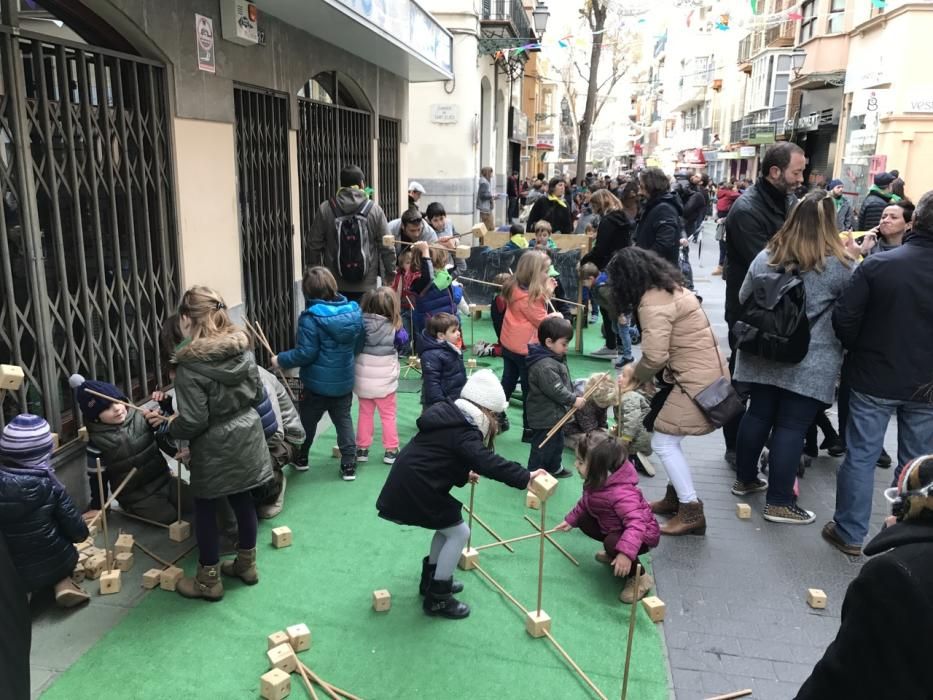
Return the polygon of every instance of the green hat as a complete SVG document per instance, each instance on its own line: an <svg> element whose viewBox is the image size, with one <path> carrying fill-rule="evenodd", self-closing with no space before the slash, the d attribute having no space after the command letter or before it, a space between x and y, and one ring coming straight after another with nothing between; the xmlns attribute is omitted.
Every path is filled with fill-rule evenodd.
<svg viewBox="0 0 933 700"><path fill-rule="evenodd" d="M549 277L560 277L560 272L553 265L550 265L547 273Z"/></svg>

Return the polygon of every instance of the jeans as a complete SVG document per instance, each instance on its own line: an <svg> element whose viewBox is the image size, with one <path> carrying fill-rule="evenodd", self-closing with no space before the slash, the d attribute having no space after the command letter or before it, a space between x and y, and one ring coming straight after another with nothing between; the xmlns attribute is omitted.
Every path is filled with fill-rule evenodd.
<svg viewBox="0 0 933 700"><path fill-rule="evenodd" d="M542 467L552 474L560 472L562 468L561 462L564 445L564 438L562 430L557 432L543 447L540 447L550 429L533 429L531 433L531 446L528 464L528 469L533 471Z"/></svg>
<svg viewBox="0 0 933 700"><path fill-rule="evenodd" d="M396 423L397 401L397 395L394 393L388 396L376 399L358 398L359 408L356 443L357 447L367 449L372 445L374 429L374 414L377 408L380 416L382 431L382 442L385 450L398 450L399 442Z"/></svg>
<svg viewBox="0 0 933 700"><path fill-rule="evenodd" d="M817 414L826 405L817 400L772 385L752 384L749 405L742 419L736 442L737 480L748 483L755 482L758 472L758 461L765 445L770 439L769 468L769 483L766 500L769 505L786 506L795 504L793 489L807 431Z"/></svg>
<svg viewBox="0 0 933 700"><path fill-rule="evenodd" d="M326 412L329 416L336 429L342 465L356 465L356 444L351 413L352 393L337 397L324 396L313 394L306 386L303 400L299 404L299 415L303 426L306 432L306 438L298 458L307 457L314 440L318 423Z"/></svg>
<svg viewBox="0 0 933 700"><path fill-rule="evenodd" d="M521 382L523 397L523 429L527 423L525 419L525 402L527 401L528 389L528 381L526 357L515 353L502 346L503 370L501 382L506 399L510 399L519 381Z"/></svg>
<svg viewBox="0 0 933 700"><path fill-rule="evenodd" d="M725 264L726 256L727 245L725 240L721 240L718 242L719 246L719 260L718 264L721 268Z"/></svg>
<svg viewBox="0 0 933 700"><path fill-rule="evenodd" d="M219 499L211 499L195 498L195 534L199 549L199 563L204 566L216 565L219 561L219 531L217 519L217 510ZM255 506L251 493L247 491L226 496L226 500L232 508L236 518L239 549L253 549L256 545L258 522Z"/></svg>
<svg viewBox="0 0 933 700"><path fill-rule="evenodd" d="M620 324L614 321L613 328L618 341L617 347L620 351L621 357L626 360L633 360L632 352L631 331L630 323Z"/></svg>
<svg viewBox="0 0 933 700"><path fill-rule="evenodd" d="M933 404L880 398L852 390L849 403L849 416L846 433L847 452L837 474L836 508L833 519L837 526L837 531L845 542L860 546L867 534L871 515L874 484L875 465L881 453L885 432L892 414L897 414L898 464L902 465L915 458L933 452Z"/></svg>

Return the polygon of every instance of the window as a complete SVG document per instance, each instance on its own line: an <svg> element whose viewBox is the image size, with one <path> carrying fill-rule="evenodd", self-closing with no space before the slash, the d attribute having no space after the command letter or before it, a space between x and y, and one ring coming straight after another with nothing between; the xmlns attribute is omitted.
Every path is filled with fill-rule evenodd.
<svg viewBox="0 0 933 700"><path fill-rule="evenodd" d="M827 25L827 34L834 34L841 33L844 28L845 0L829 0L830 7Z"/></svg>
<svg viewBox="0 0 933 700"><path fill-rule="evenodd" d="M816 0L806 0L801 7L801 14L802 16L800 30L800 44L813 37L815 28L816 16Z"/></svg>

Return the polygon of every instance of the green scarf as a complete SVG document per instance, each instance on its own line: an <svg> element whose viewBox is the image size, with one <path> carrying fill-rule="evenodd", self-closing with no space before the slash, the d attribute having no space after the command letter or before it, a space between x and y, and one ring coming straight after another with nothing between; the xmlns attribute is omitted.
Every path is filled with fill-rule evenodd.
<svg viewBox="0 0 933 700"><path fill-rule="evenodd" d="M878 195L882 198L886 200L891 204L894 204L901 201L901 197L893 193L884 192L876 185L872 185L869 191L869 194L874 193Z"/></svg>
<svg viewBox="0 0 933 700"><path fill-rule="evenodd" d="M445 290L451 286L453 280L451 274L446 270L436 271L433 281L437 289L442 291Z"/></svg>

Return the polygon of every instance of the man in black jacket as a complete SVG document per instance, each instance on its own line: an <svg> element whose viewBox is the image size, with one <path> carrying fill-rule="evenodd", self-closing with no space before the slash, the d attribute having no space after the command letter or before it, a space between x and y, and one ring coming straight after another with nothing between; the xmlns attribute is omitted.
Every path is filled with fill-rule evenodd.
<svg viewBox="0 0 933 700"><path fill-rule="evenodd" d="M867 257L858 267L833 313L833 323L837 336L848 351L847 366L851 391L846 436L847 454L837 474L836 508L833 520L824 527L823 536L832 545L848 554L857 555L868 531L874 485L874 470L883 446L884 437L891 415L896 413L898 425L898 464L903 465L910 459L933 452L933 404L929 390L933 374L930 359L933 346L933 296L929 293L933 285L933 194L926 192L917 205L912 219L913 233L899 248Z"/></svg>
<svg viewBox="0 0 933 700"><path fill-rule="evenodd" d="M708 212L709 206L708 188L709 178L705 175L695 174L690 177L688 189L690 193L685 202L683 215L684 219L686 236L696 242L703 222Z"/></svg>
<svg viewBox="0 0 933 700"><path fill-rule="evenodd" d="M30 697L30 668L29 661L31 642L31 622L26 587L15 567L9 553L5 537L0 534L0 571L4 572L0 579L0 629L5 630L0 637L0 679L3 679L4 696L10 700L25 700Z"/></svg>
<svg viewBox="0 0 933 700"><path fill-rule="evenodd" d="M879 225L884 209L891 204L897 202L900 198L895 196L892 192L892 184L896 178L891 173L883 172L874 175L874 182L861 206L859 215L858 224L860 231L867 231Z"/></svg>
<svg viewBox="0 0 933 700"><path fill-rule="evenodd" d="M670 192L670 181L661 169L652 167L643 171L640 176L640 192L646 201L637 225L636 234L636 246L652 250L677 267L680 241L683 237L683 208L679 196Z"/></svg>

